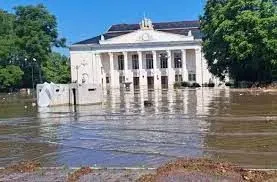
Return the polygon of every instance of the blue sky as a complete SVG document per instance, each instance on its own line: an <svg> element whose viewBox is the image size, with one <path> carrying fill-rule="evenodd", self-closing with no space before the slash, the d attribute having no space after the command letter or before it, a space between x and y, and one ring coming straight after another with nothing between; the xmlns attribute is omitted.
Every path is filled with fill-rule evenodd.
<svg viewBox="0 0 277 182"><path fill-rule="evenodd" d="M154 22L188 20L198 19L199 15L202 13L205 0L0 0L0 8L9 11L13 11L12 8L18 5L25 5L42 3L47 7L49 11L57 17L59 34L67 39L69 44L98 35L106 31L112 24L123 23L139 23L143 17L144 13ZM63 50L62 53L68 54L68 50Z"/></svg>

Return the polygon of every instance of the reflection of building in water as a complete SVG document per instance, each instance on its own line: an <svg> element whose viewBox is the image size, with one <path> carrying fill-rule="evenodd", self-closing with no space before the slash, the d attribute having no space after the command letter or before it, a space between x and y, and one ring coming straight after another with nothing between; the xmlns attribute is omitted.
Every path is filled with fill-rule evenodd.
<svg viewBox="0 0 277 182"><path fill-rule="evenodd" d="M216 97L219 91L219 89L200 89L196 91L197 106L196 111L197 111L197 115L209 115L210 104L214 98L215 97Z"/></svg>
<svg viewBox="0 0 277 182"><path fill-rule="evenodd" d="M188 112L188 103L187 105L188 101L188 92L186 91L181 92L183 93L183 97L182 102L183 100L183 106L184 114L187 114Z"/></svg>
<svg viewBox="0 0 277 182"><path fill-rule="evenodd" d="M173 96L174 90L170 90L167 92L168 104L168 110L171 115L174 111L173 107L174 105L173 100ZM175 103L176 105L176 102Z"/></svg>
<svg viewBox="0 0 277 182"><path fill-rule="evenodd" d="M272 104L277 102L276 96L268 94L256 95L252 95L248 92L240 91L218 90L214 92L213 100L210 103L209 115L213 117L209 118L210 125L209 128L209 133L205 138L205 147L209 156L213 158L219 158L225 161L229 161L240 166L248 168L276 168L277 166L276 155L277 157L276 150L277 143L276 136L276 122L272 120L271 124L267 122L265 117L271 109L276 111L276 109ZM276 115L276 112L269 114Z"/></svg>
<svg viewBox="0 0 277 182"><path fill-rule="evenodd" d="M174 90L136 90L116 92L111 92L107 94L106 99L106 105L110 107L112 113L120 110L123 112L132 112L133 109L139 109L141 113L145 113L146 109L149 111L153 108L153 111L157 114L161 112L165 112L171 114L175 113L194 115L209 115L210 104L214 97L217 97L220 92L220 89L196 89ZM147 100L151 101L153 105L150 107L145 107L144 102ZM224 93L227 99L229 93ZM139 108L134 108L134 106L137 107Z"/></svg>
<svg viewBox="0 0 277 182"><path fill-rule="evenodd" d="M160 105L159 101L161 100L159 100L161 92L159 91L154 91L154 98L155 112L157 114L160 112L159 107L159 103Z"/></svg>

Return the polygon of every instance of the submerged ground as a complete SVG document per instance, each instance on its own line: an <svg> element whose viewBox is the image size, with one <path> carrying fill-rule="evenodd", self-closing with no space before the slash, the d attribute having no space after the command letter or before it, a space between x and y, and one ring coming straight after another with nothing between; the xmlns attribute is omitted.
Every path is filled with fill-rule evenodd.
<svg viewBox="0 0 277 182"><path fill-rule="evenodd" d="M23 160L39 161L43 167L63 166L76 167L83 166L106 167L157 167L169 160L173 160L182 157L196 158L205 157L227 161L249 168L277 168L277 139L277 92L273 91L248 90L194 89L186 90L120 92L106 93L103 105L85 106L77 107L75 113L72 107L60 107L41 109L37 110L32 104L33 100L31 97L18 94L0 95L0 166L5 167ZM144 106L145 99L152 101L153 106Z"/></svg>

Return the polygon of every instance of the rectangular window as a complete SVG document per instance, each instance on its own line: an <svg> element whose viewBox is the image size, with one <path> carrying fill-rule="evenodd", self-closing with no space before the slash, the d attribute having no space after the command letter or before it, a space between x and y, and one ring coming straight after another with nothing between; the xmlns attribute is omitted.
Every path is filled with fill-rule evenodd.
<svg viewBox="0 0 277 182"><path fill-rule="evenodd" d="M106 84L109 84L110 82L110 78L108 77L106 77Z"/></svg>
<svg viewBox="0 0 277 182"><path fill-rule="evenodd" d="M153 55L151 54L146 54L146 69L153 69Z"/></svg>
<svg viewBox="0 0 277 182"><path fill-rule="evenodd" d="M196 74L189 74L188 77L189 81L196 81Z"/></svg>
<svg viewBox="0 0 277 182"><path fill-rule="evenodd" d="M166 76L161 76L161 85L162 89L167 89L168 87L168 77Z"/></svg>
<svg viewBox="0 0 277 182"><path fill-rule="evenodd" d="M176 76L175 74L175 82L182 82L182 75L177 74Z"/></svg>
<svg viewBox="0 0 277 182"><path fill-rule="evenodd" d="M124 55L119 55L118 58L118 70L124 70Z"/></svg>
<svg viewBox="0 0 277 182"><path fill-rule="evenodd" d="M139 88L139 77L133 77L133 80L134 88L137 89Z"/></svg>
<svg viewBox="0 0 277 182"><path fill-rule="evenodd" d="M160 55L160 64L161 68L168 68L168 58L167 54L163 53L161 54Z"/></svg>
<svg viewBox="0 0 277 182"><path fill-rule="evenodd" d="M182 64L181 53L174 53L174 64L175 68L182 68Z"/></svg>
<svg viewBox="0 0 277 182"><path fill-rule="evenodd" d="M119 76L119 82L120 84L125 83L125 76Z"/></svg>
<svg viewBox="0 0 277 182"><path fill-rule="evenodd" d="M138 55L134 54L136 55L132 55L132 69L139 69L139 64Z"/></svg>

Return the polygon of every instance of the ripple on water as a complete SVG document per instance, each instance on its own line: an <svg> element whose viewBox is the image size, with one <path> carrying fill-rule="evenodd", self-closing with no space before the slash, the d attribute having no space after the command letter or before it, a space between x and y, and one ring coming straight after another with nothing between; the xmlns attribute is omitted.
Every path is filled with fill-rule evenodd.
<svg viewBox="0 0 277 182"><path fill-rule="evenodd" d="M103 105L83 106L78 107L75 113L72 107L62 107L46 108L37 110L33 108L28 110L21 106L31 104L32 99L19 96L6 96L6 103L0 103L0 166L5 166L13 162L32 159L41 161L46 166L66 165L75 166L88 165L126 167L143 166L154 167L166 161L180 157L200 157L207 156L231 161L247 167L270 168L277 168L277 161L271 160L277 157L277 99L274 94L264 93L257 95L245 91L235 92L230 90L208 89L198 89L194 90L146 91L122 93L117 92L106 94ZM154 104L150 107L144 107L144 100L149 100Z"/></svg>

